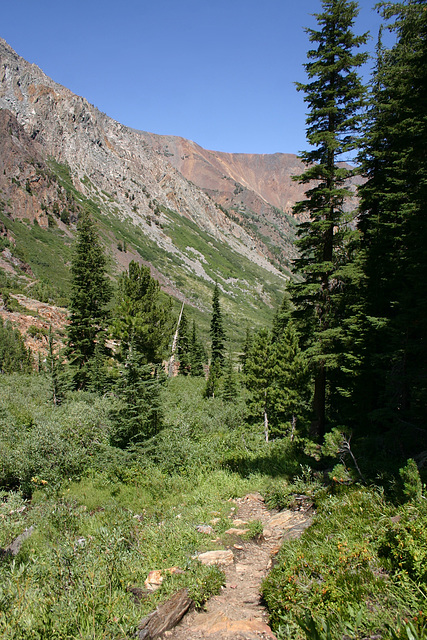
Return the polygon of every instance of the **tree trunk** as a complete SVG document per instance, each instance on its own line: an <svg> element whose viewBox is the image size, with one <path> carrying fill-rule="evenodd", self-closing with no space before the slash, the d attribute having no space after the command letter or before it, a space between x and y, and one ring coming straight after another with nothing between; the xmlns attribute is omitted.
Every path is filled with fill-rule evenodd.
<svg viewBox="0 0 427 640"><path fill-rule="evenodd" d="M178 320L177 327L174 336L172 344L171 355L169 362L168 371L168 377L172 377L173 375L175 357L175 353L177 345L178 337L179 333L179 329L184 308L184 302L183 302Z"/></svg>
<svg viewBox="0 0 427 640"><path fill-rule="evenodd" d="M268 425L269 427L268 419L267 408L265 403L264 410L264 426L265 440L268 444L269 440L269 436ZM266 401L267 391L267 390L265 390L265 399Z"/></svg>

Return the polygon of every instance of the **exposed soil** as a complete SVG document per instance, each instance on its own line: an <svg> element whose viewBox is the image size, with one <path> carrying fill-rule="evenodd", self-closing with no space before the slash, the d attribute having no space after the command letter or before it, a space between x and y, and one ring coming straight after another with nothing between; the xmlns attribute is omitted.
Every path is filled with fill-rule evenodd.
<svg viewBox="0 0 427 640"><path fill-rule="evenodd" d="M299 511L286 510L274 513L268 510L261 495L255 492L237 500L235 510L230 517L232 528L244 528L244 524L254 520L260 520L264 526L263 533L257 540L245 541L235 534L231 536L232 540L230 547L234 555L233 563L223 567L226 577L226 583L220 594L210 599L206 606L206 610L199 612L193 610L185 616L178 626L166 632L163 637L173 640L274 640L275 636L268 625L268 614L261 601L260 590L261 583L268 573L274 561L274 556L280 548L284 539L299 537L304 529L310 524L311 504L302 502Z"/></svg>

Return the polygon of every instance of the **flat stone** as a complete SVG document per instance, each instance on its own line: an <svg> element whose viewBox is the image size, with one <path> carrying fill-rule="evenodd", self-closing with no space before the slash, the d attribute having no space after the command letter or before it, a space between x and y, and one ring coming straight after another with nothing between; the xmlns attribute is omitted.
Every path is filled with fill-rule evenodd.
<svg viewBox="0 0 427 640"><path fill-rule="evenodd" d="M225 550L220 550L210 551L203 553L198 556L198 559L202 564L210 566L212 565L223 566L231 565L234 561L234 557L233 552L229 549Z"/></svg>
<svg viewBox="0 0 427 640"><path fill-rule="evenodd" d="M270 627L259 619L254 619L232 620L221 614L215 613L202 615L199 623L191 629L194 632L201 632L205 635L221 634L222 638L235 638L243 634L250 638L259 638L260 636L269 640L277 640Z"/></svg>
<svg viewBox="0 0 427 640"><path fill-rule="evenodd" d="M229 535L243 535L249 532L249 529L241 529L235 528L231 528L224 532Z"/></svg>
<svg viewBox="0 0 427 640"><path fill-rule="evenodd" d="M248 523L247 521L239 519L234 519L232 523L234 527L239 527L247 525Z"/></svg>

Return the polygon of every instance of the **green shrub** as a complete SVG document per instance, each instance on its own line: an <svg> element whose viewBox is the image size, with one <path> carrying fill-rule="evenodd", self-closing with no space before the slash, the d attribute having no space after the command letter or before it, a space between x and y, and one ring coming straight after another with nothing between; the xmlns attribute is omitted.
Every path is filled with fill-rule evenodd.
<svg viewBox="0 0 427 640"><path fill-rule="evenodd" d="M376 490L348 487L338 495L329 495L320 500L313 524L303 535L301 539L286 541L279 555L275 566L263 585L262 592L270 613L270 618L279 638L287 637L285 631L294 638L304 637L299 621L303 620L307 628L312 623L317 630L317 635L306 635L311 638L341 638L352 630L350 637L368 637L382 632L386 624L395 625L398 617L410 614L424 608L422 594L406 583L391 581L385 572L377 552L379 541L387 530L393 510L384 500L382 493ZM304 610L309 613L304 621Z"/></svg>
<svg viewBox="0 0 427 640"><path fill-rule="evenodd" d="M422 484L418 468L414 460L410 458L407 462L406 466L400 469L399 472L402 484L401 491L403 501L411 501L420 502L422 498Z"/></svg>
<svg viewBox="0 0 427 640"><path fill-rule="evenodd" d="M401 510L392 525L386 530L380 544L379 555L387 560L386 567L396 573L406 572L411 579L427 587L427 507L423 501L419 506L408 504Z"/></svg>

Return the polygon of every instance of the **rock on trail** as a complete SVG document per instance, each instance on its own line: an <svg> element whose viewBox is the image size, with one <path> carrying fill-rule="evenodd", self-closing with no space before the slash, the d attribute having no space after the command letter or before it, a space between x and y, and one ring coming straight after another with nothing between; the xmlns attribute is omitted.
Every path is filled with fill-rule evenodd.
<svg viewBox="0 0 427 640"><path fill-rule="evenodd" d="M223 561L221 565L226 577L226 582L220 594L210 599L204 611L191 610L175 628L163 633L162 637L171 640L275 640L275 636L268 625L268 614L261 602L260 587L272 564L272 556L278 552L284 539L298 537L310 523L310 504L298 512L287 510L273 514L268 511L260 494L254 493L236 500L236 508L234 516L230 516L232 527L243 532L249 521L258 520L263 523L263 534L257 541L240 541L226 550L227 562Z"/></svg>

